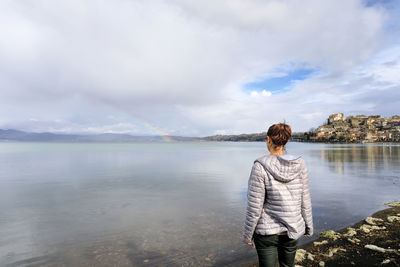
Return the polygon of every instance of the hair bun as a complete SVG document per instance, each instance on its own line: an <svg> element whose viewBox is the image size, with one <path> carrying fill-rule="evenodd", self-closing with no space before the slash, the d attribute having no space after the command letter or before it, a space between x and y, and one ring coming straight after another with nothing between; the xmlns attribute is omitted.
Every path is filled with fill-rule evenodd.
<svg viewBox="0 0 400 267"><path fill-rule="evenodd" d="M273 143L277 146L284 146L289 140L291 136L291 128L289 125L282 123L278 123L280 124L275 124L269 127L267 134L271 139Z"/></svg>

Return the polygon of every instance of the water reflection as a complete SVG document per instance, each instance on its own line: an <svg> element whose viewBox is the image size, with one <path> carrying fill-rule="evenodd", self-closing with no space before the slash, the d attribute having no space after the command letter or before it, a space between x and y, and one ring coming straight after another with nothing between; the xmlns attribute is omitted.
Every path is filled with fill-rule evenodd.
<svg viewBox="0 0 400 267"><path fill-rule="evenodd" d="M376 144L370 144L366 145L338 145L324 146L323 149L316 151L321 159L330 163L329 166L331 170L340 174L343 174L351 168L357 167L358 170L361 165L363 167L363 171L370 173L376 173L389 167L400 165L400 150L398 145Z"/></svg>

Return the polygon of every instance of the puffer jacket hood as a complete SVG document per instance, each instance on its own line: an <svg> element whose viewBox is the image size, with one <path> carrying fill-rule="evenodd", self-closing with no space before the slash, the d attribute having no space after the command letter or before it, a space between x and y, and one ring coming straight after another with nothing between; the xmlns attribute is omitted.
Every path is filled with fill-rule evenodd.
<svg viewBox="0 0 400 267"><path fill-rule="evenodd" d="M302 160L300 156L297 157L292 155L284 155L282 156L272 156L259 158L254 162L259 162L264 168L266 170L277 180L286 183L291 181L296 178L301 170L302 166Z"/></svg>

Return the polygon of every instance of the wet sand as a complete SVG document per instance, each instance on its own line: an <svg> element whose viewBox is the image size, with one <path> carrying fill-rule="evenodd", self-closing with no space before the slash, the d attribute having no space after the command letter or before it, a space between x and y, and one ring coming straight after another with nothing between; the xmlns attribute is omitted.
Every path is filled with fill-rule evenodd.
<svg viewBox="0 0 400 267"><path fill-rule="evenodd" d="M369 217L357 223L350 227L347 227L337 232L331 230L323 233L319 233L319 238L313 242L307 243L299 248L296 255L296 266L374 266L400 266L400 202L396 201L392 203L386 203L390 208L375 213ZM245 267L253 267L258 266L257 262L253 264L245 265Z"/></svg>

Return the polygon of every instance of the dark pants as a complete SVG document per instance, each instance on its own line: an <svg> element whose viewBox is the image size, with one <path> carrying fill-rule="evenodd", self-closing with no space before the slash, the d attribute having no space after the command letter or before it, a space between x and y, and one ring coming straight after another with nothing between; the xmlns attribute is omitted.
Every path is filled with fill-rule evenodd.
<svg viewBox="0 0 400 267"><path fill-rule="evenodd" d="M254 242L257 252L259 260L259 267L276 267L277 261L278 257L280 267L293 267L297 246L298 241L290 238L286 235L261 235L254 233Z"/></svg>

